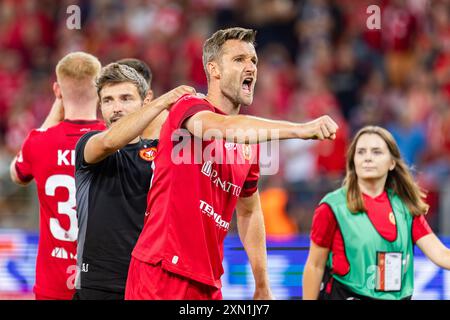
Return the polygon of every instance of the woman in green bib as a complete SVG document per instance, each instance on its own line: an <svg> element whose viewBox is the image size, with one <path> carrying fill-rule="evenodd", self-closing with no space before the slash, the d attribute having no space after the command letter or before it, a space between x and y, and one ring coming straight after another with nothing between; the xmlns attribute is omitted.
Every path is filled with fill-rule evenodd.
<svg viewBox="0 0 450 320"><path fill-rule="evenodd" d="M429 206L424 202L425 194L417 185L402 158L395 140L387 130L376 126L366 126L358 132L350 145L347 156L347 171L342 187L326 195L321 201L314 214L311 236L311 245L303 276L303 299L410 299L414 289L413 248L415 243L433 263L443 268L450 269L450 250L446 248L433 232L424 218Z"/></svg>

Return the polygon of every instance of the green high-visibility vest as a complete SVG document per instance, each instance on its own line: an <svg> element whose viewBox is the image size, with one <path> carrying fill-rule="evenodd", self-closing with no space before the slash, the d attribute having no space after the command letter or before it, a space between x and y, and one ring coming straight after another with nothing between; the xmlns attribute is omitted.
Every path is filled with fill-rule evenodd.
<svg viewBox="0 0 450 320"><path fill-rule="evenodd" d="M326 195L319 203L328 203L335 216L344 241L345 254L350 265L349 272L344 276L333 274L334 279L346 286L349 290L357 294L377 299L401 299L412 296L414 283L412 228L413 217L398 195L394 194L392 190L388 190L388 196L396 220L397 238L392 242L385 239L379 234L365 212L351 213L346 204L346 191L343 187ZM398 291L377 291L378 271L377 257L379 252L402 252L401 289ZM327 266L332 268L332 254L330 250Z"/></svg>

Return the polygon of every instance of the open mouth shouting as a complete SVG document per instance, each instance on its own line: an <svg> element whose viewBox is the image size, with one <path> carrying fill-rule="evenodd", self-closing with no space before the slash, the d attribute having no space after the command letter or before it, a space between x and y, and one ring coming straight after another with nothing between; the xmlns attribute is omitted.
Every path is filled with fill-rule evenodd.
<svg viewBox="0 0 450 320"><path fill-rule="evenodd" d="M250 95L252 92L252 85L254 81L254 78L252 77L245 77L242 84L242 88L245 94Z"/></svg>

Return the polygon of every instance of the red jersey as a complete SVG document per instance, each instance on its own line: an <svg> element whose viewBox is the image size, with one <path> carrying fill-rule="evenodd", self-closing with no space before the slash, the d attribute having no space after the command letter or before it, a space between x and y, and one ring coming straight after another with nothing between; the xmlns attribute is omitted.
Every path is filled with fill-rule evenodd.
<svg viewBox="0 0 450 320"><path fill-rule="evenodd" d="M344 275L348 273L349 269L349 263L345 255L345 249L342 235L333 212L327 204L323 202L315 211L313 219L311 234L311 240L316 244L322 247L330 249L333 257L332 262L332 266L333 272L339 275ZM388 241L395 241L397 234L397 229L395 223L395 219L392 214L392 209L386 191L374 198L364 194L362 194L368 217L379 234ZM412 231L413 243L415 243L422 237L433 232L425 219L422 215L413 217Z"/></svg>
<svg viewBox="0 0 450 320"><path fill-rule="evenodd" d="M185 129L180 129L186 120L198 112L206 110L221 114L223 113L205 100L194 96L185 95L174 104L161 130L157 156L154 161L155 169L151 188L149 192L145 224L132 255L137 259L152 264L161 263L163 269L202 283L219 288L221 287L220 277L223 273L222 263L223 257L223 242L228 230L238 198L252 195L257 189L257 183L259 176L258 153L259 149L257 145L246 145L226 142L220 138L207 141L195 138Z"/></svg>
<svg viewBox="0 0 450 320"><path fill-rule="evenodd" d="M106 129L101 121L72 121L66 120L55 126L47 129L40 129L32 130L24 142L21 150L18 155L16 163L16 169L19 179L25 182L35 179L40 206L40 224L39 228L40 236L38 248L36 267L36 279L34 289L35 294L56 299L71 299L74 293L73 282L76 269L76 258L78 227L76 212L74 171L75 157L75 146L79 138L88 131Z"/></svg>

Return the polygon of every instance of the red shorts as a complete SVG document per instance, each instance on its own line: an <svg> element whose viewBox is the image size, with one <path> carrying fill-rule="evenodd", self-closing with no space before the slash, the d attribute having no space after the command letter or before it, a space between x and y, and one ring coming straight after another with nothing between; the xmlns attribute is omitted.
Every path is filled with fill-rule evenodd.
<svg viewBox="0 0 450 320"><path fill-rule="evenodd" d="M162 268L160 263L156 265L149 264L132 257L130 264L126 286L125 296L125 300L222 300L222 294L220 289L186 278L174 273L166 271Z"/></svg>
<svg viewBox="0 0 450 320"><path fill-rule="evenodd" d="M58 297L53 297L47 296L40 294L35 294L35 300L70 300L73 298L69 297L64 297L66 298Z"/></svg>

